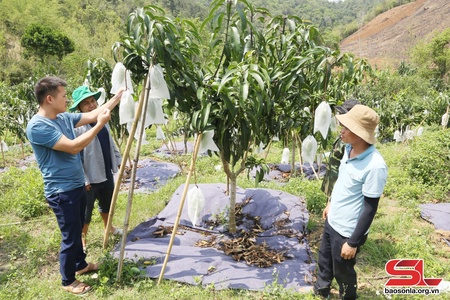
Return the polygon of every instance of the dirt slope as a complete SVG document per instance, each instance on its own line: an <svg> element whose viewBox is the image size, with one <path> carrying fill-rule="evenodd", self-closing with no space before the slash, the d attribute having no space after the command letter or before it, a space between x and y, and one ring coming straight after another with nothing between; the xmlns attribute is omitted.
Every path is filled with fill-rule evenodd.
<svg viewBox="0 0 450 300"><path fill-rule="evenodd" d="M403 60L408 60L410 51L419 41L430 39L434 31L442 31L450 26L450 0L417 0L414 2L397 7L379 15L356 32L342 41L340 45L342 52L349 52L353 53L358 57L365 58L374 66L379 68L396 67L399 62Z"/></svg>

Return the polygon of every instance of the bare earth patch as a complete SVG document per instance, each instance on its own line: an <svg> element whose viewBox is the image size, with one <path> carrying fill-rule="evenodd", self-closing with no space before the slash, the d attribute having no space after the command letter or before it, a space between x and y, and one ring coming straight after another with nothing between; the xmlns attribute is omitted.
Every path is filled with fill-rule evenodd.
<svg viewBox="0 0 450 300"><path fill-rule="evenodd" d="M429 40L434 32L439 32L450 27L450 1L446 0L416 0L415 2L409 3L392 9L379 15L362 27L356 32L342 41L340 45L342 52L346 53L350 52L354 54L358 57L367 59L373 65L382 68L396 67L399 62L404 60L408 60L411 49L418 43L424 41Z"/></svg>

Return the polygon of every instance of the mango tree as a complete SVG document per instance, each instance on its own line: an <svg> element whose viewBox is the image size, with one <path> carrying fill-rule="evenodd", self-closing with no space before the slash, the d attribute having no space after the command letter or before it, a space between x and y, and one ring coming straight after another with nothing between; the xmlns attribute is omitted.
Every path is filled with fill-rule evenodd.
<svg viewBox="0 0 450 300"><path fill-rule="evenodd" d="M14 142L20 142L22 150L22 156L24 156L24 149L23 144L26 140L25 129L28 121L37 109L37 103L32 92L34 84L32 81L27 81L10 87L0 82L0 119L2 120L0 123L0 140L5 140L10 135L14 138ZM4 151L3 146L0 150L2 153L3 162L5 163Z"/></svg>
<svg viewBox="0 0 450 300"><path fill-rule="evenodd" d="M200 47L205 44L195 24L189 20L169 19L162 10L152 5L138 9L128 17L126 36L114 46L116 61L121 54L124 65L133 72L136 83L142 82L152 65L159 64L163 67L170 94L169 106L189 116L189 123L193 132L200 133L214 129L214 140L219 149L219 154L230 183L229 233L236 233L235 213L236 187L237 176L247 168L263 167L257 174L257 180L261 180L267 167L263 160L256 159L252 154L253 148L261 143L267 145L275 134L284 134L293 128L307 132L311 132L312 115L304 113L304 106L313 111L317 104L326 99L325 95L330 79L332 66L326 62L335 60L330 49L320 46L320 36L315 28L303 23L299 18L271 17L265 9L255 8L245 0L237 1L214 0L211 4L211 10L201 29L210 31L209 47L200 51Z"/></svg>
<svg viewBox="0 0 450 300"><path fill-rule="evenodd" d="M275 103L278 128L277 133L287 141L291 141L292 151L291 168L293 174L295 169L295 149L298 133L303 137L309 134L312 130L313 116L312 112L317 105L325 99L318 97L319 92L327 86L329 74L322 66L323 61L333 56L330 49L321 46L321 36L315 27L303 22L300 18L293 16L277 16L271 20L264 34L267 42L265 59L269 68L272 83L269 90L270 96ZM290 143L285 142L286 146Z"/></svg>

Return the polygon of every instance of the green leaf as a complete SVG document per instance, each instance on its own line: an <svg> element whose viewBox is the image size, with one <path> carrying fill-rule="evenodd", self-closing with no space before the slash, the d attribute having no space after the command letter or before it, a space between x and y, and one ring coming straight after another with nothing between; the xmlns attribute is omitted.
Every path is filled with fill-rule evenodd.
<svg viewBox="0 0 450 300"><path fill-rule="evenodd" d="M211 107L211 103L207 103L205 107L202 110L202 121L200 125L201 127L201 131L204 131L204 129L207 125Z"/></svg>
<svg viewBox="0 0 450 300"><path fill-rule="evenodd" d="M247 100L249 91L249 84L246 80L241 86L240 90L240 94L241 102L245 102Z"/></svg>
<svg viewBox="0 0 450 300"><path fill-rule="evenodd" d="M250 72L249 72L252 77L257 81L259 86L261 90L264 90L265 85L263 80L260 75L257 71L252 71Z"/></svg>
<svg viewBox="0 0 450 300"><path fill-rule="evenodd" d="M229 97L225 96L223 96L222 99L229 113L231 118L234 118L236 115L236 108L233 102Z"/></svg>

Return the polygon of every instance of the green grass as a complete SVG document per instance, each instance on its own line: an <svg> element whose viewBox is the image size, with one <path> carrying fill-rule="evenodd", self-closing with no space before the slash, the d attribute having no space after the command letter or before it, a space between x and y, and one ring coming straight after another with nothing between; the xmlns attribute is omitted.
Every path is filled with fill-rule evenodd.
<svg viewBox="0 0 450 300"><path fill-rule="evenodd" d="M383 267L390 258L421 258L425 260L425 277L444 277L447 281L450 273L450 253L437 234L432 225L421 219L416 205L422 202L422 188L407 176L400 159L409 148L404 145L389 144L378 147L388 162L389 174L386 196L382 198L379 210L372 226L370 235L359 256L357 265L360 299L380 299L387 277ZM77 299L61 289L58 258L60 235L53 213L47 210L35 216L24 218L21 214L20 201L13 197L24 197L28 192L37 194L35 186L39 184L39 175L33 167L22 171L13 168L0 176L0 299ZM96 289L89 295L90 299L267 299L314 299L308 294L290 291L275 283L258 292L245 290L215 290L213 285L205 287L193 286L167 280L158 285L156 281L136 274L134 268L139 262L124 261L121 283L115 282L117 266L117 260L111 258L108 251L119 241L119 237L112 237L106 251L102 251L103 227L100 216L94 211L88 238L88 261L104 261L96 279L87 274L80 277ZM190 164L191 155L184 155L170 161L184 165L184 172L151 194L134 194L128 231L161 211L171 198L173 193L186 179L186 174ZM323 223L319 206L324 205L320 188L320 181L305 181L300 178L293 178L285 184L262 182L257 187L282 190L305 198L313 208L308 226L310 233L309 240L315 259ZM225 174L214 167L221 164L217 157L202 156L196 162L196 174L190 182L207 183L226 182ZM113 224L123 228L129 192L120 192L116 207ZM147 137L150 143L142 148L140 159L152 157L153 150L163 145L154 139L154 130L149 130ZM283 146L274 143L267 158L268 162L279 163ZM243 173L238 180L238 186L245 188L254 188L256 183ZM448 295L433 296L433 299L450 299ZM407 196L407 191L415 191L419 196ZM425 299L425 297L410 297L406 299ZM338 299L335 292L330 299ZM38 199L43 195L33 195ZM391 299L403 299L398 296ZM21 159L19 154L15 161Z"/></svg>

